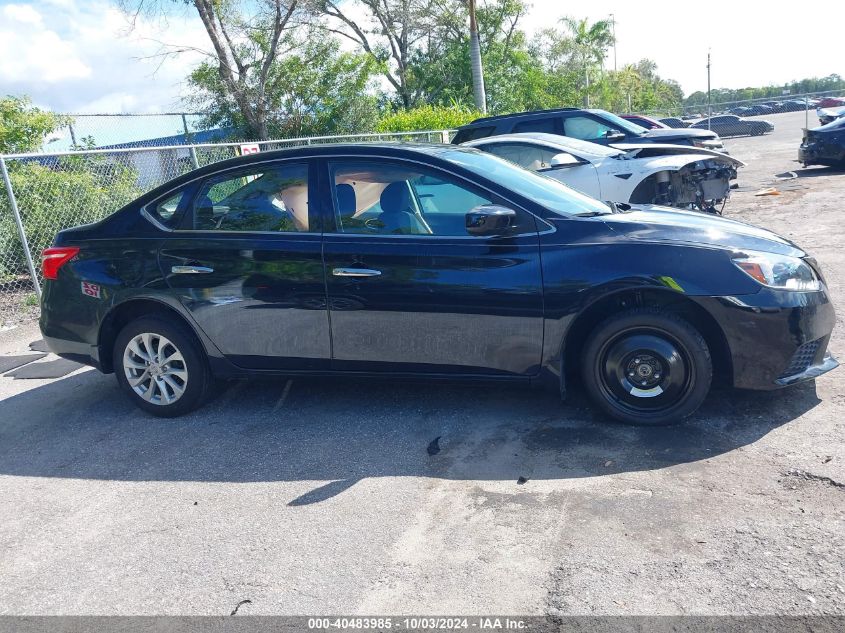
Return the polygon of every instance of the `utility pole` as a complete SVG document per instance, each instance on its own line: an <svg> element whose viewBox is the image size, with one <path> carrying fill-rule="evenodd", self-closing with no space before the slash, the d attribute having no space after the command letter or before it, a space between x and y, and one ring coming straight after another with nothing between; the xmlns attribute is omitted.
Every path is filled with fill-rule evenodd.
<svg viewBox="0 0 845 633"><path fill-rule="evenodd" d="M610 14L611 21L612 27L613 47L614 55L614 72L618 71L617 70L617 47L616 42L615 19L615 14Z"/></svg>
<svg viewBox="0 0 845 633"><path fill-rule="evenodd" d="M708 49L707 62L707 90L708 112L708 131L711 127L711 122L710 120L712 116L711 101L711 60L710 49Z"/></svg>
<svg viewBox="0 0 845 633"><path fill-rule="evenodd" d="M475 106L480 112L487 113L486 99L478 29L476 18L476 0L468 0L470 23L470 50L473 90Z"/></svg>

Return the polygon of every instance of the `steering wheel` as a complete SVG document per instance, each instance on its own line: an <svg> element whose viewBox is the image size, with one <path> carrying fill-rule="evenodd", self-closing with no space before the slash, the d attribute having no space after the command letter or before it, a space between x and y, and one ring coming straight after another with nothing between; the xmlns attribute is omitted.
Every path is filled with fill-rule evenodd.
<svg viewBox="0 0 845 633"><path fill-rule="evenodd" d="M364 226L369 230L376 233L380 232L384 227L384 223L381 222L378 217L372 217L364 220Z"/></svg>

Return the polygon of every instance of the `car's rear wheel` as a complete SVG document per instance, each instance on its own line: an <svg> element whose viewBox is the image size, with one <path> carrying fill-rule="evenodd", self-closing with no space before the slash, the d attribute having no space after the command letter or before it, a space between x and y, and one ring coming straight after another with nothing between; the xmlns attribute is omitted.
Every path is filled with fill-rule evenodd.
<svg viewBox="0 0 845 633"><path fill-rule="evenodd" d="M119 385L141 409L159 417L171 417L184 414L200 406L205 399L212 380L205 355L192 333L178 323L168 322L156 317L142 317L126 325L118 335L113 352L113 364Z"/></svg>
<svg viewBox="0 0 845 633"><path fill-rule="evenodd" d="M679 422L696 411L708 393L712 378L712 362L706 342L695 328L679 316L656 309L644 308L627 311L610 317L595 328L585 344L582 362L582 373L586 388L592 400L606 414L623 422L641 425L663 425Z"/></svg>

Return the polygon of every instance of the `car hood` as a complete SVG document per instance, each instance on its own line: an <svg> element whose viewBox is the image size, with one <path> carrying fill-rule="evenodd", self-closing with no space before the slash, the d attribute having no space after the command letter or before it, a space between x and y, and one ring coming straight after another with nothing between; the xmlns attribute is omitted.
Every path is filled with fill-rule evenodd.
<svg viewBox="0 0 845 633"><path fill-rule="evenodd" d="M647 143L643 144L635 143L613 143L612 147L623 151L633 157L642 158L653 156L667 157L671 156L686 160L687 163L693 160L702 160L706 158L713 158L736 167L745 166L745 163L728 155L724 152L696 147L667 144Z"/></svg>
<svg viewBox="0 0 845 633"><path fill-rule="evenodd" d="M643 136L663 142L670 142L670 139L686 139L691 138L708 139L717 138L716 133L710 130L687 128L682 129L654 129L646 131Z"/></svg>
<svg viewBox="0 0 845 633"><path fill-rule="evenodd" d="M765 229L715 215L648 205L633 207L631 211L604 215L595 217L607 225L610 230L623 235L628 239L640 241L669 242L683 243L730 250L755 250L799 257L806 256L805 252L789 240Z"/></svg>

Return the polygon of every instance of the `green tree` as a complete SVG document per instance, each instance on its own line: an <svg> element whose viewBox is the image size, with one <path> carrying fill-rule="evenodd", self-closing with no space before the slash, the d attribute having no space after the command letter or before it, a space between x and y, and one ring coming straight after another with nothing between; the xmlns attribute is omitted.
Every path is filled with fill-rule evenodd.
<svg viewBox="0 0 845 633"><path fill-rule="evenodd" d="M560 20L568 33L571 43L572 59L577 65L577 69L583 77L583 89L585 106L590 108L591 77L597 69L601 69L608 49L614 42L611 22L607 20L601 20L592 24L586 19L576 19L569 17L565 17Z"/></svg>
<svg viewBox="0 0 845 633"><path fill-rule="evenodd" d="M294 48L295 52L276 59L269 67L267 87L264 94L265 108L263 131L265 137L279 138L323 134L340 134L372 131L379 117L378 99L372 80L378 69L370 56L339 51L339 43L334 39L317 37L312 34L302 45ZM238 129L251 129L238 104L212 62L203 62L189 76L190 97L189 103L207 113L203 124L210 125L234 126Z"/></svg>
<svg viewBox="0 0 845 633"><path fill-rule="evenodd" d="M213 69L228 101L234 106L254 138L265 140L269 137L268 119L271 115L273 94L276 89L271 71L274 64L300 43L293 35L305 17L300 0L116 0L119 6L132 16L144 13L165 15L173 5L193 5L209 38L212 50L202 51L211 61L205 64L206 71ZM196 49L176 44L162 46L161 54L165 58Z"/></svg>
<svg viewBox="0 0 845 633"><path fill-rule="evenodd" d="M312 7L321 27L329 33L337 34L354 43L365 54L370 56L378 65L387 81L395 91L398 107L409 108L418 104L423 96L415 76L414 60L431 50L449 25L454 23L463 1L454 0L312 0Z"/></svg>
<svg viewBox="0 0 845 633"><path fill-rule="evenodd" d="M30 247L36 259L41 250L49 246L58 231L68 227L99 220L138 196L135 170L119 159L74 155L60 158L47 158L36 160L8 160L7 165L11 182ZM69 122L67 118L33 108L27 97L10 97L0 102L0 153L29 152L39 149L45 137ZM26 260L7 197L0 194L0 254L0 281L27 274ZM93 139L82 139L86 143L93 143Z"/></svg>
<svg viewBox="0 0 845 633"><path fill-rule="evenodd" d="M446 106L424 105L417 108L395 112L387 115L380 120L376 128L377 132L399 132L454 129L483 115L480 112L472 108L460 105Z"/></svg>
<svg viewBox="0 0 845 633"><path fill-rule="evenodd" d="M31 100L27 97L8 96L0 100L0 154L23 153L38 151L43 144L46 137L55 130L70 123L70 118L50 112L43 111L31 104Z"/></svg>

